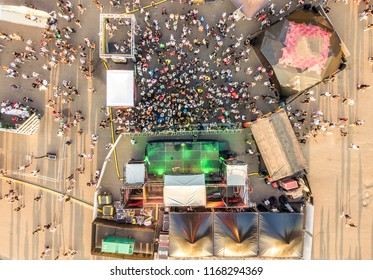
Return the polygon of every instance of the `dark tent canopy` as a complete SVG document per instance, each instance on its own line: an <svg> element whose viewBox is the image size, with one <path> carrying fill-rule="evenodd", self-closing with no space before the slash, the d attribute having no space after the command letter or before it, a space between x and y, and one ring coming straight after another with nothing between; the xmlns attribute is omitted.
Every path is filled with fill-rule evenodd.
<svg viewBox="0 0 373 280"><path fill-rule="evenodd" d="M258 220L257 213L241 212L221 212L219 213L215 213L214 222L214 255L221 257L248 257L257 256L258 252L258 237L257 228Z"/></svg>
<svg viewBox="0 0 373 280"><path fill-rule="evenodd" d="M211 213L201 213L190 212L186 213L171 213L170 216L169 243L170 244L169 253L171 257L207 257L213 255L213 240L212 227L213 217Z"/></svg>
<svg viewBox="0 0 373 280"><path fill-rule="evenodd" d="M253 257L274 258L282 258L301 259L303 256L303 230L304 218L303 214L295 213L276 213L268 212L264 213L242 212L215 212L214 214L209 212L183 212L185 213L172 212L170 215L169 244L169 256L179 258L212 257L232 257L249 258Z"/></svg>
<svg viewBox="0 0 373 280"><path fill-rule="evenodd" d="M338 70L344 56L341 45L341 41L332 24L322 8L319 8L320 12L316 13L314 11L301 9L296 11L281 21L276 23L256 37L253 43L256 52L259 58L265 66L269 65L273 68L275 82L279 87L281 95L285 98L303 91L313 86L333 74Z"/></svg>
<svg viewBox="0 0 373 280"><path fill-rule="evenodd" d="M278 258L302 258L303 242L303 214L297 213L259 213L259 254L261 257Z"/></svg>

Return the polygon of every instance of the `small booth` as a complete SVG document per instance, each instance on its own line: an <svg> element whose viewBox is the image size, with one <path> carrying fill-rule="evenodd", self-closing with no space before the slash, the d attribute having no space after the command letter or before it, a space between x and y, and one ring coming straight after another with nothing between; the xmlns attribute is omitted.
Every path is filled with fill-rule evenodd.
<svg viewBox="0 0 373 280"><path fill-rule="evenodd" d="M100 58L104 60L111 59L115 62L120 63L126 63L128 59L135 59L135 33L136 19L133 14L100 14L100 43L99 54Z"/></svg>
<svg viewBox="0 0 373 280"><path fill-rule="evenodd" d="M206 200L207 198L206 206L210 208L242 207L246 207L248 204L248 198L247 175L247 164L241 161L237 160L225 160L223 164L223 169L226 183L222 184L211 184L206 186Z"/></svg>
<svg viewBox="0 0 373 280"><path fill-rule="evenodd" d="M134 70L107 70L107 88L106 105L109 107L133 107L135 102L135 95L134 74Z"/></svg>
<svg viewBox="0 0 373 280"><path fill-rule="evenodd" d="M121 192L122 194L122 202L125 208L135 209L138 208L142 208L144 204L144 187L146 175L145 163L141 162L129 162L125 167L125 182Z"/></svg>

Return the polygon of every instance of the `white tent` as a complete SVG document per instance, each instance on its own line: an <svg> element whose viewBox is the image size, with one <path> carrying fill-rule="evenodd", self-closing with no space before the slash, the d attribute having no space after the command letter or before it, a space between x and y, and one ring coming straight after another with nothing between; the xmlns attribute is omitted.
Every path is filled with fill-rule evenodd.
<svg viewBox="0 0 373 280"><path fill-rule="evenodd" d="M115 107L133 107L135 98L134 93L134 70L107 70L107 92L106 105L110 107L110 106Z"/></svg>
<svg viewBox="0 0 373 280"><path fill-rule="evenodd" d="M4 5L0 5L0 20L18 24L26 25L35 27L46 28L47 26L47 19L51 16L47 12L35 9L32 9L25 6ZM30 18L29 20L24 16L29 16Z"/></svg>
<svg viewBox="0 0 373 280"><path fill-rule="evenodd" d="M203 173L198 175L165 175L164 180L164 202L165 206L205 206L206 204L205 177Z"/></svg>
<svg viewBox="0 0 373 280"><path fill-rule="evenodd" d="M126 164L126 183L130 184L141 183L145 183L145 164L141 163L142 164Z"/></svg>
<svg viewBox="0 0 373 280"><path fill-rule="evenodd" d="M226 165L226 174L227 186L246 186L247 170L247 164L241 165L242 164L238 165L232 164L234 165Z"/></svg>

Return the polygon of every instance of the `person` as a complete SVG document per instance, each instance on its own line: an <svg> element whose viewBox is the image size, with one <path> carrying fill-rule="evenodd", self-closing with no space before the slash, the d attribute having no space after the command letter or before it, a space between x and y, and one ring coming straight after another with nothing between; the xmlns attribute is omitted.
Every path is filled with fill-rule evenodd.
<svg viewBox="0 0 373 280"><path fill-rule="evenodd" d="M354 124L358 126L363 125L365 122L365 120L357 120L357 122L356 120Z"/></svg>
<svg viewBox="0 0 373 280"><path fill-rule="evenodd" d="M373 24L368 24L365 28L364 26L364 31L368 31L372 29L373 29Z"/></svg>
<svg viewBox="0 0 373 280"><path fill-rule="evenodd" d="M341 129L340 134L341 136L346 137L349 133L345 131L342 131Z"/></svg>
<svg viewBox="0 0 373 280"><path fill-rule="evenodd" d="M37 229L32 232L33 235L37 234L39 231L43 231L41 227L40 226L39 224L37 228Z"/></svg>
<svg viewBox="0 0 373 280"><path fill-rule="evenodd" d="M349 147L351 149L357 149L355 150L359 149L359 146L355 144L351 143Z"/></svg>
<svg viewBox="0 0 373 280"><path fill-rule="evenodd" d="M28 97L23 97L23 101L27 103L28 102L33 102L33 100Z"/></svg>
<svg viewBox="0 0 373 280"><path fill-rule="evenodd" d="M75 21L74 21L77 26L79 26L80 29L82 27L80 21L81 20L75 19Z"/></svg>
<svg viewBox="0 0 373 280"><path fill-rule="evenodd" d="M22 205L17 207L13 210L16 212L18 212L22 210L22 208L25 208L25 205Z"/></svg>
<svg viewBox="0 0 373 280"><path fill-rule="evenodd" d="M109 143L105 145L105 149L107 149L107 150L112 148L113 144L111 143Z"/></svg>
<svg viewBox="0 0 373 280"><path fill-rule="evenodd" d="M346 223L345 226L348 227L353 228L357 228L357 227L354 223L350 222L352 223Z"/></svg>
<svg viewBox="0 0 373 280"><path fill-rule="evenodd" d="M17 90L22 88L23 87L15 84L13 84L12 83L11 88Z"/></svg>
<svg viewBox="0 0 373 280"><path fill-rule="evenodd" d="M53 233L54 232L57 230L58 224L57 226L51 225L49 228L49 232Z"/></svg>
<svg viewBox="0 0 373 280"><path fill-rule="evenodd" d="M77 6L80 13L82 15L86 9L85 7L84 7L80 4L77 5Z"/></svg>
<svg viewBox="0 0 373 280"><path fill-rule="evenodd" d="M46 246L45 249L41 254L40 258L43 259L44 259L44 258L47 254L48 253L52 250L51 249L49 246Z"/></svg>
<svg viewBox="0 0 373 280"><path fill-rule="evenodd" d="M37 175L40 171L40 169L35 169L37 170L34 170L30 173L34 176L38 176Z"/></svg>
<svg viewBox="0 0 373 280"><path fill-rule="evenodd" d="M130 140L130 141L132 145L135 145L137 142L133 139Z"/></svg>
<svg viewBox="0 0 373 280"><path fill-rule="evenodd" d="M357 90L360 90L365 91L363 90L368 89L372 86L365 84L357 84Z"/></svg>
<svg viewBox="0 0 373 280"><path fill-rule="evenodd" d="M49 230L52 225L52 223L49 223L43 226L43 227L48 230L48 228Z"/></svg>
<svg viewBox="0 0 373 280"><path fill-rule="evenodd" d="M339 217L343 218L343 217L347 219L349 221L353 220L352 219L350 215L345 213L343 209L341 216Z"/></svg>
<svg viewBox="0 0 373 280"><path fill-rule="evenodd" d="M18 168L19 172L20 170L24 170L27 168L25 167L27 166L23 165L19 167Z"/></svg>

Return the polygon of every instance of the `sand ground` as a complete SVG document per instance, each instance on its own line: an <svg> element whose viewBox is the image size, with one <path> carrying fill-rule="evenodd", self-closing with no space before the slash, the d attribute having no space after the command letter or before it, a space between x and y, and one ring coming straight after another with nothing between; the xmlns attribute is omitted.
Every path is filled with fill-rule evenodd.
<svg viewBox="0 0 373 280"><path fill-rule="evenodd" d="M356 93L356 83L372 83L372 69L367 60L372 54L372 41L373 31L363 32L364 22L358 21L358 12L364 8L351 3L347 5L331 2L329 15L351 53L346 71L339 75L333 85L321 85L316 88L316 95L325 91L330 90L355 99L357 103L352 107L343 105L337 101L316 96L317 100L307 105L296 102L293 107L306 108L310 112L317 109L323 110L329 120L337 121L339 117L347 117L351 120L364 119L367 123L361 127L350 127L348 137L341 137L338 132L331 135L320 135L302 147L309 164L309 178L314 196L315 211L313 259L373 259L373 201L373 168L369 161L373 155L372 141L373 129L373 112L370 108L373 90ZM77 186L71 195L93 204L94 189L86 186L95 170L101 167L107 151L102 147L110 141L109 130L99 131L98 122L105 117L99 109L105 102L105 70L96 57L94 61L96 72L92 81L97 93L93 96L86 92L91 85L83 78L78 69L73 69L65 66L46 74L54 85L65 79L73 79L82 93L78 102L74 102L68 108L71 113L80 108L86 116L86 121L81 125L85 132L81 137L72 133L73 144L69 147L63 145L66 139L56 137L57 125L49 118L43 118L38 134L31 136L21 136L0 132L0 168L4 167L16 177L62 192L66 191L66 179L80 163L85 165L86 174L77 176ZM54 259L57 255L62 259L67 259L61 255L70 248L79 251L74 259L97 259L90 252L92 212L91 208L72 203L59 201L56 195L45 193L38 203L32 199L42 192L38 189L15 184L11 186L0 180L0 197L12 188L18 189L24 196L19 203L9 204L4 200L0 200L0 259L38 259L45 246L51 246L53 252L45 259ZM42 155L48 152L56 152L60 158L54 162L43 159L35 160L29 170L39 168L43 176L38 178L14 173L18 166L25 164L27 154ZM139 143L135 149L129 144L130 137L126 137L118 149L120 167L129 159L141 157L147 138L137 138ZM36 91L19 93L10 91L9 86L2 86L1 99L10 99L16 101L24 96L29 96L35 100L35 106L45 113L48 109L44 105L48 98ZM97 40L98 24L98 13L90 0L80 1L87 7L86 16L91 19L89 27L78 31L81 41L87 36ZM80 162L76 154L90 151L90 136L93 132L99 134L99 146L93 150L95 156L93 161ZM230 141L230 145L239 155L245 151L244 139L246 134L232 136L223 135L218 138ZM53 233L46 231L32 236L33 229L53 221L61 226ZM110 162L103 183L120 185L115 174L114 163ZM358 229L347 228L340 216L342 210L350 214ZM31 1L37 6L49 5L46 10L55 9L55 4L44 1ZM13 25L1 24L2 32L15 32ZM18 32L25 37L34 31L23 26ZM8 64L11 58L3 53L1 57L1 65ZM359 150L348 150L349 143L361 145ZM13 209L22 204L26 205L22 211L14 213ZM2 85L9 85L12 81L5 80L2 74ZM29 65L24 68L31 72L35 65ZM23 1L12 0L7 2L19 4ZM104 12L110 12L107 6ZM9 55L12 50L5 50Z"/></svg>

